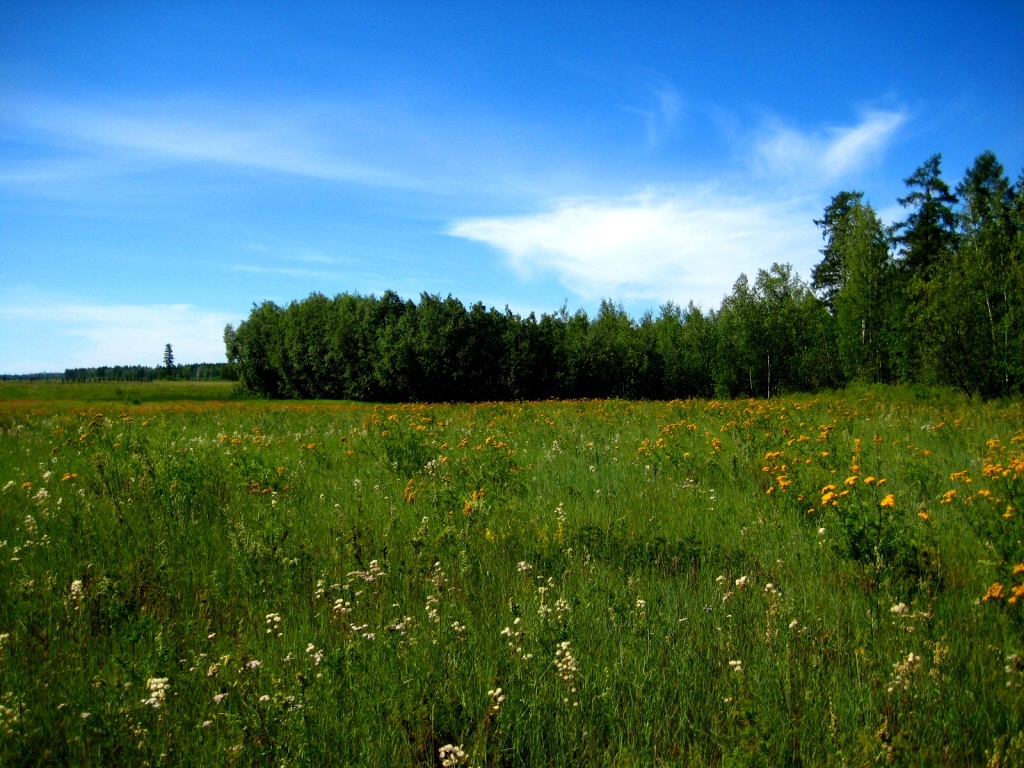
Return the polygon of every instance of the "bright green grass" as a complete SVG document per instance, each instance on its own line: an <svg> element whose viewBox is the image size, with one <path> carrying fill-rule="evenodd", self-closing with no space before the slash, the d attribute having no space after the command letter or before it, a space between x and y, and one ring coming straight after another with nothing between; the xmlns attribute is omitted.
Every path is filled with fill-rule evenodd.
<svg viewBox="0 0 1024 768"><path fill-rule="evenodd" d="M178 381L80 383L63 382L59 380L44 380L40 381L0 381L0 406L4 403L29 401L48 402L67 402L133 405L179 401L202 401L236 399L234 383L224 381L202 382Z"/></svg>
<svg viewBox="0 0 1024 768"><path fill-rule="evenodd" d="M1024 408L1019 404L976 404L946 395L879 389L763 401L643 403L609 401L447 406L378 406L221 400L227 392L201 385L212 400L109 395L44 402L11 389L0 406L0 765L437 765L444 745L461 746L467 765L977 765L1020 765L1024 758L1024 605L1008 600L1024 578L1014 567L1024 561Z"/></svg>

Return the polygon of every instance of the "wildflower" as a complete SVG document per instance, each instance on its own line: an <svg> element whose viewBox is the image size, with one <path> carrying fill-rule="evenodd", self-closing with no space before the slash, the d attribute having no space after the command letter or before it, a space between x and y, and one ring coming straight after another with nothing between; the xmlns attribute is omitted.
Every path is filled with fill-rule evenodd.
<svg viewBox="0 0 1024 768"><path fill-rule="evenodd" d="M282 633L277 631L281 618L280 614L276 613L268 613L265 618L265 623L267 627L266 632L268 634L276 634L277 637L281 637Z"/></svg>
<svg viewBox="0 0 1024 768"><path fill-rule="evenodd" d="M863 482L868 485L873 484L876 480L877 479L873 476L869 476L869 477L864 478Z"/></svg>
<svg viewBox="0 0 1024 768"><path fill-rule="evenodd" d="M890 608L890 612L897 615L902 615L906 613L908 609L905 603L901 602L894 605Z"/></svg>
<svg viewBox="0 0 1024 768"><path fill-rule="evenodd" d="M895 506L895 498L894 494L890 493L884 497L880 503L880 507L887 508L885 507L891 508Z"/></svg>
<svg viewBox="0 0 1024 768"><path fill-rule="evenodd" d="M738 588L743 588L747 583L748 579L749 578L745 575L735 580L735 586Z"/></svg>
<svg viewBox="0 0 1024 768"><path fill-rule="evenodd" d="M261 661L257 660L251 660L245 665L247 670L252 670L257 668L261 665Z"/></svg>
<svg viewBox="0 0 1024 768"><path fill-rule="evenodd" d="M147 688L150 694L150 698L141 700L142 705L150 706L156 709L163 705L166 700L166 694L169 688L168 683L168 678L150 678L147 682Z"/></svg>
<svg viewBox="0 0 1024 768"><path fill-rule="evenodd" d="M1013 570L1013 575L1018 575L1024 572L1024 562L1023 562L1016 565Z"/></svg>
<svg viewBox="0 0 1024 768"><path fill-rule="evenodd" d="M1011 588L1011 596L1007 601L1012 604L1017 602L1021 597L1024 597L1024 584L1020 584Z"/></svg>
<svg viewBox="0 0 1024 768"><path fill-rule="evenodd" d="M1004 595L1004 587L1000 582L996 582L990 585L986 593L982 599L983 601L987 601L991 599L1002 599Z"/></svg>
<svg viewBox="0 0 1024 768"><path fill-rule="evenodd" d="M742 660L729 660L728 664L733 672L740 674L743 672L742 664Z"/></svg>
<svg viewBox="0 0 1024 768"><path fill-rule="evenodd" d="M70 592L72 600L75 604L75 609L76 611L83 596L83 584L82 580L73 580L70 587Z"/></svg>
<svg viewBox="0 0 1024 768"><path fill-rule="evenodd" d="M205 720L201 725L202 728L206 728L212 725L213 721L211 720Z"/></svg>
<svg viewBox="0 0 1024 768"><path fill-rule="evenodd" d="M913 671L922 658L911 652L906 659L894 664L894 677L886 691L890 693L898 689L908 690L911 687Z"/></svg>
<svg viewBox="0 0 1024 768"><path fill-rule="evenodd" d="M263 694L265 695L260 696L259 698L259 702L264 703L269 701L270 699L269 695Z"/></svg>
<svg viewBox="0 0 1024 768"><path fill-rule="evenodd" d="M795 619L790 622L789 627L790 630L794 630L798 628L799 622Z"/></svg>
<svg viewBox="0 0 1024 768"><path fill-rule="evenodd" d="M575 674L578 670L577 662L570 649L570 641L564 641L559 643L556 651L556 658L555 665L560 678L567 684L571 684Z"/></svg>
<svg viewBox="0 0 1024 768"><path fill-rule="evenodd" d="M819 536L824 536L826 532L826 528L824 527L820 527L817 532Z"/></svg>
<svg viewBox="0 0 1024 768"><path fill-rule="evenodd" d="M925 521L927 521L931 518L927 512L921 511L922 512L918 512L918 517Z"/></svg>
<svg viewBox="0 0 1024 768"><path fill-rule="evenodd" d="M447 744L439 748L439 757L441 761L441 765L448 768L462 764L466 758L466 754L461 745L457 746L451 744Z"/></svg>
<svg viewBox="0 0 1024 768"><path fill-rule="evenodd" d="M497 713L505 699L505 695L503 693L502 688L499 687L488 691L487 695L491 698L492 702L491 711Z"/></svg>
<svg viewBox="0 0 1024 768"><path fill-rule="evenodd" d="M213 697L214 703L221 703L228 695L228 693L219 693Z"/></svg>

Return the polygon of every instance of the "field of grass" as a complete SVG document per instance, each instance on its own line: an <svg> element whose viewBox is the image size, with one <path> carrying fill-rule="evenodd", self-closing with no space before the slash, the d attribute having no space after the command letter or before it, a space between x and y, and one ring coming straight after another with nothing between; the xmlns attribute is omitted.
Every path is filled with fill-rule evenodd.
<svg viewBox="0 0 1024 768"><path fill-rule="evenodd" d="M0 387L0 765L549 765L1023 765L1024 746L1024 403L974 403L949 395L880 388L760 401L651 403L608 401L388 406L231 400L229 388L203 385L190 394L168 383L125 387L47 384Z"/></svg>

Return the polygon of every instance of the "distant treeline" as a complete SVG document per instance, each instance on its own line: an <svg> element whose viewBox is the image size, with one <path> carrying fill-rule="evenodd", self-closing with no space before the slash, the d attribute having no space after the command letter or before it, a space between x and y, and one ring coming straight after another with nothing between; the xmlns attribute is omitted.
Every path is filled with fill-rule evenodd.
<svg viewBox="0 0 1024 768"><path fill-rule="evenodd" d="M851 381L943 383L986 396L1015 395L1024 389L1024 174L1013 187L992 152L981 154L954 191L941 179L939 154L931 157L907 179L906 220L886 229L860 191L837 193L819 221L826 247L808 285L785 264L759 271L753 281L741 275L718 309L705 312L691 303L685 310L671 302L635 321L615 302L606 299L593 319L582 311L523 316L424 293L417 304L388 290L380 298L344 293L331 299L317 293L283 308L269 301L255 306L245 322L225 329L227 357L247 391L273 398L320 398L389 401L463 401L593 397L660 398L756 396L842 386Z"/></svg>
<svg viewBox="0 0 1024 768"><path fill-rule="evenodd" d="M21 374L0 374L0 380L9 381L29 381L52 380L58 380L64 378L64 374L59 372L37 372L39 373Z"/></svg>
<svg viewBox="0 0 1024 768"><path fill-rule="evenodd" d="M62 378L70 382L106 381L145 382L159 380L179 380L202 381L234 380L235 376L232 366L228 363L193 363L195 364L173 365L170 370L165 366L153 367L140 365L124 366L106 366L66 369L63 374L47 374L47 378Z"/></svg>

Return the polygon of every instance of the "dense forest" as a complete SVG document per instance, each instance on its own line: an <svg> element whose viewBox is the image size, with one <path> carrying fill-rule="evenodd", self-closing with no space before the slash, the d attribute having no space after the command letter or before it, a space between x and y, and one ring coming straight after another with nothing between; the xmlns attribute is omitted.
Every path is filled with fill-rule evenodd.
<svg viewBox="0 0 1024 768"><path fill-rule="evenodd" d="M50 378L61 378L67 381L77 382L92 381L111 381L144 382L168 379L198 381L234 380L233 366L227 363L193 363L191 364L174 364L167 366L121 365L66 369L63 374L43 374Z"/></svg>
<svg viewBox="0 0 1024 768"><path fill-rule="evenodd" d="M954 189L941 178L941 155L933 155L906 180L905 220L886 228L861 191L839 191L817 221L825 243L808 284L787 265L774 264L751 279L742 274L716 311L668 303L634 321L620 305L606 299L593 319L583 311L521 316L424 293L417 304L388 290L380 298L344 292L330 299L318 293L284 307L268 301L254 306L247 320L225 329L226 354L245 390L271 398L319 398L387 401L463 401L591 397L662 398L760 396L841 386L852 381L942 383L987 397L1019 394L1024 386L1024 173L1013 186L993 152L981 153Z"/></svg>

